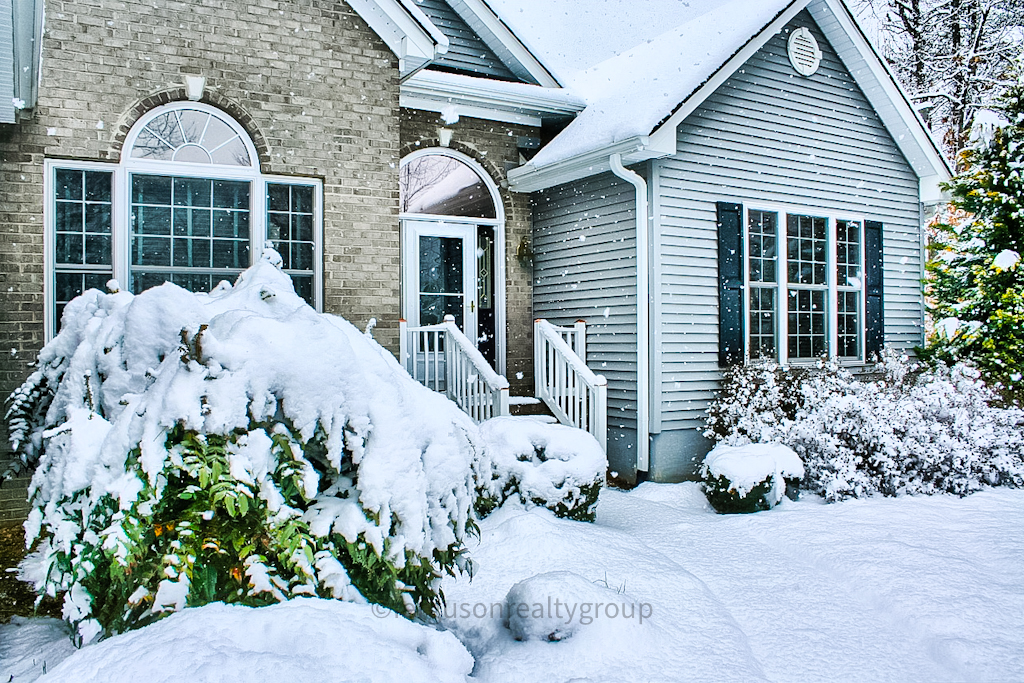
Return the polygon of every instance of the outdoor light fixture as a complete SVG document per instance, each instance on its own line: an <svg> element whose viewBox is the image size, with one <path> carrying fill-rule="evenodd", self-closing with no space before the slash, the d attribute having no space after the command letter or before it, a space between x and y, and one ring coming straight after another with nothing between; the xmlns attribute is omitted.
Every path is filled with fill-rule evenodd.
<svg viewBox="0 0 1024 683"><path fill-rule="evenodd" d="M188 100L193 101L200 101L203 95L205 87L206 77L201 75L185 75L185 87Z"/></svg>

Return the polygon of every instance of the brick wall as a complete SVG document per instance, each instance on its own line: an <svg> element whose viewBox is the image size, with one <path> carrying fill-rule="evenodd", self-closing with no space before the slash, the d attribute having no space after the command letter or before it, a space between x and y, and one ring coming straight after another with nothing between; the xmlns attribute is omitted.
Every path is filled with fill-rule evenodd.
<svg viewBox="0 0 1024 683"><path fill-rule="evenodd" d="M403 109L401 113L401 153L402 157L418 149L439 146L437 130L442 127L454 130L450 148L468 155L480 163L499 187L505 214L507 357L506 373L511 385L511 395L533 395L533 349L532 270L521 265L515 255L522 239L531 240L532 218L528 195L511 192L507 189L506 162L519 165L518 136L539 136L538 128L462 117L453 125L444 124L437 113Z"/></svg>
<svg viewBox="0 0 1024 683"><path fill-rule="evenodd" d="M375 338L396 349L399 311L399 247L397 165L399 147L397 59L345 3L326 0L222 0L141 2L136 0L56 0L47 3L39 102L33 120L0 128L0 396L6 397L28 374L29 364L43 343L43 161L46 157L118 162L125 133L143 112L160 103L184 99L183 75L200 74L207 76L206 102L226 110L247 127L256 143L263 172L320 177L324 183L325 311L340 313L361 327L371 316L379 320ZM7 444L5 428L0 427L0 462ZM0 517L12 508L1 495Z"/></svg>

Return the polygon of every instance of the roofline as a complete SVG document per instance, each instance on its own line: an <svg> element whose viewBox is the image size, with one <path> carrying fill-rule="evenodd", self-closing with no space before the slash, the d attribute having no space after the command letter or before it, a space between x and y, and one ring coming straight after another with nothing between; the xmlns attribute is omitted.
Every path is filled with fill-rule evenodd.
<svg viewBox="0 0 1024 683"><path fill-rule="evenodd" d="M537 84L547 87L563 87L551 71L539 60L525 44L484 0L448 0L451 7L477 34L492 51L519 77L534 80Z"/></svg>
<svg viewBox="0 0 1024 683"><path fill-rule="evenodd" d="M523 193L532 192L611 170L611 156L615 154L621 155L621 162L626 165L669 155L660 150L652 149L650 137L646 136L636 136L595 150L538 168L527 164L508 171L507 176L511 191Z"/></svg>
<svg viewBox="0 0 1024 683"><path fill-rule="evenodd" d="M369 26L398 58L400 75L406 76L422 68L432 60L448 51L449 40L414 3L407 0L345 0L349 5Z"/></svg>
<svg viewBox="0 0 1024 683"><path fill-rule="evenodd" d="M952 178L953 171L941 147L917 113L909 96L892 73L885 61L877 52L844 2L837 0L812 0L808 5L808 9L817 23L822 27L821 14L822 5L828 7L855 49L864 60L875 80L894 108L899 120L913 138L923 158L918 164L908 153L907 144L894 135L895 141L923 181L930 176L940 176L943 181ZM851 67L851 73L891 133L897 121L886 120L872 95ZM823 31L837 52L841 50L842 36L833 36L823 27Z"/></svg>
<svg viewBox="0 0 1024 683"><path fill-rule="evenodd" d="M427 70L423 70L401 83L399 106L440 113L454 106L458 115L482 119L540 127L543 118L573 116L586 107L583 101L565 90Z"/></svg>
<svg viewBox="0 0 1024 683"><path fill-rule="evenodd" d="M655 126L650 136L655 145L665 149L671 148L675 154L676 130L679 124L696 109L777 33L809 4L810 0L793 0L789 5L778 12L775 17L756 33L700 85L682 100L671 113Z"/></svg>
<svg viewBox="0 0 1024 683"><path fill-rule="evenodd" d="M643 141L640 149L634 150L628 158L629 163L647 159L669 156L676 153L676 130L679 124L696 109L771 38L801 11L810 7L812 15L824 5L834 16L853 47L864 60L874 84L880 89L877 93L851 68L851 75L863 90L885 126L919 178L919 197L926 203L942 200L938 184L953 176L949 165L932 136L914 110L908 97L874 49L841 0L793 0L676 107L674 111L659 123L649 135L611 144L541 167L536 167L529 163L508 172L511 189L520 192L529 192L543 189L608 170L607 158L631 141ZM893 116L883 117L879 105L879 97L885 97L893 106ZM838 52L835 31L832 35L825 34ZM820 26L822 22L815 16L815 20Z"/></svg>

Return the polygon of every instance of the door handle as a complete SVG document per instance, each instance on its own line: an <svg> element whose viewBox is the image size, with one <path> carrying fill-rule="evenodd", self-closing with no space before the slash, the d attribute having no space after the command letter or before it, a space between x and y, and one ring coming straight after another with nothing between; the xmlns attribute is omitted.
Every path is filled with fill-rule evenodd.
<svg viewBox="0 0 1024 683"><path fill-rule="evenodd" d="M475 301L470 300L470 313L475 312Z"/></svg>

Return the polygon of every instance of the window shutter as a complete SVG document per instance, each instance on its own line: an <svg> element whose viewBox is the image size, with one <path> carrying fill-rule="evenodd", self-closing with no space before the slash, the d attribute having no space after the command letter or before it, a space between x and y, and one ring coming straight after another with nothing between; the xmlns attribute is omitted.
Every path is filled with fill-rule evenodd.
<svg viewBox="0 0 1024 683"><path fill-rule="evenodd" d="M743 256L742 233L742 205L733 203L717 202L718 233L719 303L719 365L723 367L743 362Z"/></svg>
<svg viewBox="0 0 1024 683"><path fill-rule="evenodd" d="M865 221L865 286L866 290L865 339L865 359L870 359L873 354L880 354L884 341L883 284L883 250L882 241L883 223L876 221Z"/></svg>

